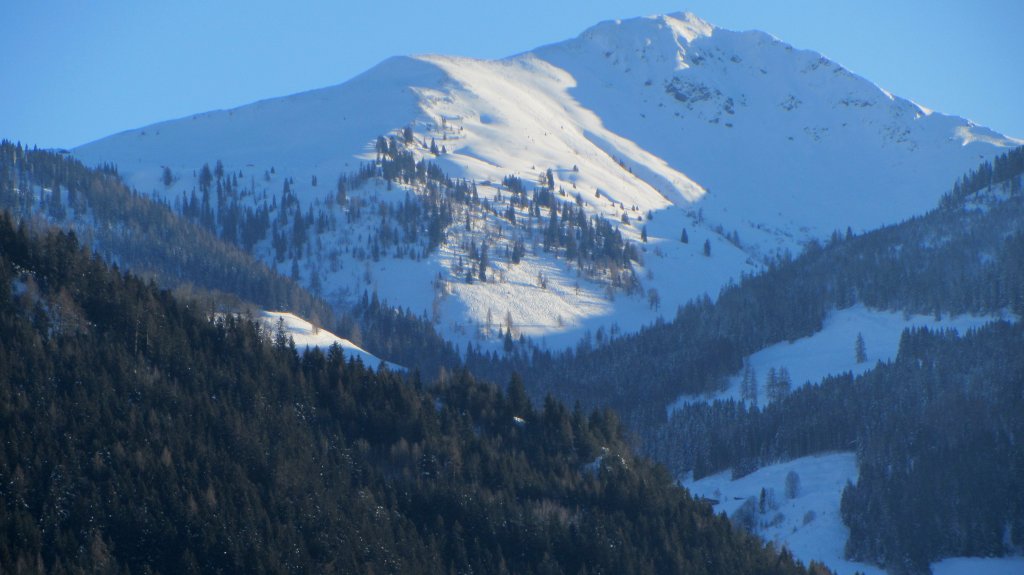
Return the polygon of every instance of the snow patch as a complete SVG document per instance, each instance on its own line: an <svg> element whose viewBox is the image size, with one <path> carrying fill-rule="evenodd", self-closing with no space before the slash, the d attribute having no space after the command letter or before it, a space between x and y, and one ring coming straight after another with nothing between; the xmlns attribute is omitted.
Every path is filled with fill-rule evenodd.
<svg viewBox="0 0 1024 575"><path fill-rule="evenodd" d="M259 318L272 334L281 326L286 334L291 337L298 349L318 348L325 350L336 344L342 348L347 358L358 357L363 364L372 369L377 369L383 366L389 369L404 369L399 366L382 360L364 350L350 341L340 337L324 329L316 327L311 323L291 313L285 312L262 311Z"/></svg>

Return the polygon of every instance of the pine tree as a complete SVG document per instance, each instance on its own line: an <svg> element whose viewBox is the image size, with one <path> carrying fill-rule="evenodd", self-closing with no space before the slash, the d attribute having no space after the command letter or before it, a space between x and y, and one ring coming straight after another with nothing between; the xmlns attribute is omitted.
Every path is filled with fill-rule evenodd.
<svg viewBox="0 0 1024 575"><path fill-rule="evenodd" d="M780 367L778 374L778 380L777 382L779 391L779 395L778 399L781 399L790 393L792 381L789 373L787 367Z"/></svg>
<svg viewBox="0 0 1024 575"><path fill-rule="evenodd" d="M680 239L681 243L688 244L689 240L687 230L683 228Z"/></svg>
<svg viewBox="0 0 1024 575"><path fill-rule="evenodd" d="M204 164L200 172L199 178L199 182L200 190L204 192L208 192L212 183L213 179L212 173L208 164Z"/></svg>
<svg viewBox="0 0 1024 575"><path fill-rule="evenodd" d="M799 495L800 487L800 478L796 471L790 469L785 479L785 494L788 499L794 499Z"/></svg>
<svg viewBox="0 0 1024 575"><path fill-rule="evenodd" d="M855 343L855 359L858 364L863 363L867 361L866 345L863 337L861 333L858 333Z"/></svg>
<svg viewBox="0 0 1024 575"><path fill-rule="evenodd" d="M487 282L487 269L489 262L488 251L487 244L482 244L481 249L480 255L479 272L479 277L480 281Z"/></svg>
<svg viewBox="0 0 1024 575"><path fill-rule="evenodd" d="M503 350L507 353L511 353L514 349L514 342L512 336L511 329L504 332L503 343Z"/></svg>
<svg viewBox="0 0 1024 575"><path fill-rule="evenodd" d="M657 310L660 308L660 295L656 288L651 287L647 292L648 300L649 305L650 309Z"/></svg>
<svg viewBox="0 0 1024 575"><path fill-rule="evenodd" d="M511 261L513 264L517 264L521 261L525 254L525 245L522 238L517 238L514 243L511 254Z"/></svg>
<svg viewBox="0 0 1024 575"><path fill-rule="evenodd" d="M741 395L742 399L748 402L752 406L757 406L758 398L758 390L756 372L749 362L745 362L741 385Z"/></svg>
<svg viewBox="0 0 1024 575"><path fill-rule="evenodd" d="M768 401L773 402L777 400L778 386L778 378L776 369L773 367L768 369L765 387Z"/></svg>
<svg viewBox="0 0 1024 575"><path fill-rule="evenodd" d="M766 390L769 402L775 402L780 400L789 393L791 386L791 379L787 368L782 367L777 370L774 367L769 370L766 383Z"/></svg>

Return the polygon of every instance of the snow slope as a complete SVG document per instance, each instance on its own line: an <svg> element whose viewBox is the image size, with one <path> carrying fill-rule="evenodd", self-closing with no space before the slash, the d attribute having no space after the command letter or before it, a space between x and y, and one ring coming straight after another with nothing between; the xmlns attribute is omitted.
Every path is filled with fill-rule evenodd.
<svg viewBox="0 0 1024 575"><path fill-rule="evenodd" d="M859 304L849 308L832 312L825 321L822 330L810 336L790 342L782 342L768 347L748 356L746 360L756 374L758 386L758 405L767 404L766 377L769 369L787 368L792 378L792 389L811 383L818 383L825 377L849 372L856 376L868 371L878 363L894 360L898 352L901 334L907 329L923 327L934 330L954 330L961 334L997 320L1018 321L1016 317L1008 313L998 316L981 316L967 315L935 317L920 315L906 315L896 312L877 310ZM667 408L669 413L689 402L720 399L741 399L740 386L743 373L738 373L730 378L726 389L712 396L683 396ZM858 333L864 338L868 361L856 363L855 344Z"/></svg>
<svg viewBox="0 0 1024 575"><path fill-rule="evenodd" d="M341 260L341 269L328 272L317 255L304 254L297 276L309 285L319 283L334 303L346 303L375 288L383 299L432 315L443 333L458 342L496 341L499 320L511 315L516 332L556 346L569 345L587 331L632 331L705 292L712 296L731 279L757 270L766 257L849 227L866 230L928 210L959 174L1019 143L962 119L938 114L894 96L814 52L796 49L761 32L735 32L717 28L688 13L600 23L574 39L497 61L441 56L395 57L341 85L166 122L114 135L74 150L88 164L113 163L138 190L176 201L196 187L199 167L218 160L252 190L252 207L265 206L287 178L304 207L323 200L339 176L374 158L374 139L412 128L416 156L436 161L451 175L478 183L482 197L498 202L502 177L512 174L531 184L551 169L555 186L593 215L615 222L626 240L639 243L645 225L650 239L633 270L642 286L631 295L616 294L604 281L578 277L577 270L538 248L536 230L490 218L476 232L452 225L448 242L426 260ZM513 233L531 238L524 265L494 257L492 281L471 286L452 281L460 252L469 239L508 241ZM367 229L318 237L327 245L356 245ZM273 262L266 244L256 252L288 274L291 262ZM164 166L177 178L169 187L159 182ZM434 156L427 147L431 140L446 153ZM385 187L377 185L366 192L383 196ZM448 287L437 290L438 274ZM690 243L679 242L685 228Z"/></svg>
<svg viewBox="0 0 1024 575"><path fill-rule="evenodd" d="M701 205L707 218L762 242L755 230L765 230L792 241L823 236L838 228L871 229L928 210L957 175L971 168L995 148L1018 143L960 118L941 115L894 96L813 51L797 49L761 32L735 32L714 27L688 13L599 24L572 41L543 48L536 54L572 74L578 84L569 94L600 116L606 126L684 172L710 192ZM775 243L792 248L791 242L777 237Z"/></svg>
<svg viewBox="0 0 1024 575"><path fill-rule="evenodd" d="M761 489L765 490L774 505L767 505L764 513L757 513L755 531L765 539L788 547L796 558L808 563L813 560L821 561L840 575L845 575L860 572L866 575L884 575L885 571L872 565L848 561L843 558L843 550L850 531L842 522L840 511L841 493L847 482L857 483L858 473L855 453L836 453L806 457L766 467L734 481L729 470L694 482L688 481L683 483L694 495L718 501L714 506L715 512L725 512L731 517L749 497L759 502ZM795 498L786 497L786 476L792 471L798 475L800 487Z"/></svg>
<svg viewBox="0 0 1024 575"><path fill-rule="evenodd" d="M715 501L714 510L732 516L749 497L759 502L761 489L768 494L765 513L757 513L755 531L767 540L788 547L796 557L806 563L812 560L820 561L840 575L863 573L867 575L884 575L885 571L874 565L849 561L842 557L849 530L841 521L840 504L842 491L848 481L856 484L859 475L855 453L832 453L805 457L765 467L734 481L729 470L694 481L688 480L681 483L695 495ZM1024 557L990 558L946 558L931 565L934 575L1004 575L1024 573ZM795 498L786 497L786 477L792 470L799 478L799 488Z"/></svg>
<svg viewBox="0 0 1024 575"><path fill-rule="evenodd" d="M298 349L318 348L325 350L336 344L341 348L347 358L357 358L366 366L375 370L382 366L392 369L401 368L378 358L346 339L341 338L330 332L321 328L316 328L309 322L290 313L282 312L263 311L259 318L270 332L275 333L279 326L283 328L285 334L291 337Z"/></svg>

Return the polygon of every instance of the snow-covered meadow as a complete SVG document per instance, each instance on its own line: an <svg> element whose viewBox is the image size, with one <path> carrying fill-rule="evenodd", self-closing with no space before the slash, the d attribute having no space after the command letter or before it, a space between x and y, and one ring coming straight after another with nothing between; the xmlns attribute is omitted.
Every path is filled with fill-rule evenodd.
<svg viewBox="0 0 1024 575"><path fill-rule="evenodd" d="M746 360L756 376L758 387L758 406L767 404L766 375L770 369L786 368L792 379L792 390L807 384L816 384L827 376L851 373L856 376L869 370L879 363L894 360L899 350L900 337L904 330L923 327L934 330L953 330L961 334L997 320L1018 321L1014 314L986 315L930 316L871 309L859 303L846 309L833 311L825 320L822 330L810 336L790 342L780 342L750 355ZM667 407L669 414L685 404L695 401L713 401L717 399L741 399L742 373L736 373L730 378L725 389L715 394L698 396L683 395ZM858 363L855 350L858 334L862 337L865 345L866 360Z"/></svg>

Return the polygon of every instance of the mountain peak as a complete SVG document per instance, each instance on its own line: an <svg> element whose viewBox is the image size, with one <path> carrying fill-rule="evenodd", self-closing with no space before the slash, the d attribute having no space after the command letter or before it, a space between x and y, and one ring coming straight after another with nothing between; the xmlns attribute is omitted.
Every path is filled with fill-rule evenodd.
<svg viewBox="0 0 1024 575"><path fill-rule="evenodd" d="M601 22L589 28L574 39L542 48L534 53L555 57L555 52L562 51L572 54L578 54L610 62L625 69L646 69L652 66L664 69L665 64L669 66L669 71L688 68L687 55L692 43L698 40L711 37L717 28L688 11L669 14Z"/></svg>
<svg viewBox="0 0 1024 575"><path fill-rule="evenodd" d="M615 36L624 41L635 40L654 40L659 36L670 35L689 43L699 38L711 36L716 27L690 12L677 12L667 14L633 18L622 20L610 20L601 22L584 31L579 37L583 39L594 39Z"/></svg>
<svg viewBox="0 0 1024 575"><path fill-rule="evenodd" d="M332 303L347 304L366 289L377 289L382 298L436 316L439 328L462 345L494 338L494 313L512 318L518 332L556 346L573 344L580 335L604 326L631 331L703 293L712 293L775 254L800 250L805 241L827 239L834 229L866 230L914 216L931 208L955 177L1016 143L958 118L927 113L812 51L795 48L764 33L717 28L688 12L597 23L576 38L498 61L446 56L394 57L342 85L138 129L78 148L74 154L90 164L113 163L135 188L184 204L198 183L195 174L205 164L219 161L245 185L244 209L265 210L282 222L292 217L272 195L284 185L307 206L328 206L346 225L317 232L308 245L339 246L328 250L282 252L269 237L255 242L253 251L279 270L316 283ZM472 221L455 227L432 255L417 244L395 246L390 254L367 257L366 237L392 237L392 227L360 215L360 203L399 202L426 188L385 178L379 140L392 136L414 160L433 163L454 180L469 182L485 204L462 206ZM624 271L630 283L592 266L582 270L540 234L536 210L525 216L510 183L547 192L549 210L563 212L563 203L649 253ZM486 240L492 244L492 266L467 281L468 246ZM323 182L358 181L345 191L359 202L342 204ZM532 247L517 262L510 259L517 240ZM409 193L390 193L396 185ZM658 295L646 302L639 294Z"/></svg>
<svg viewBox="0 0 1024 575"><path fill-rule="evenodd" d="M685 38L690 42L699 37L711 36L715 28L715 26L700 18L691 12L677 12L657 17L662 21L671 26L676 33Z"/></svg>

